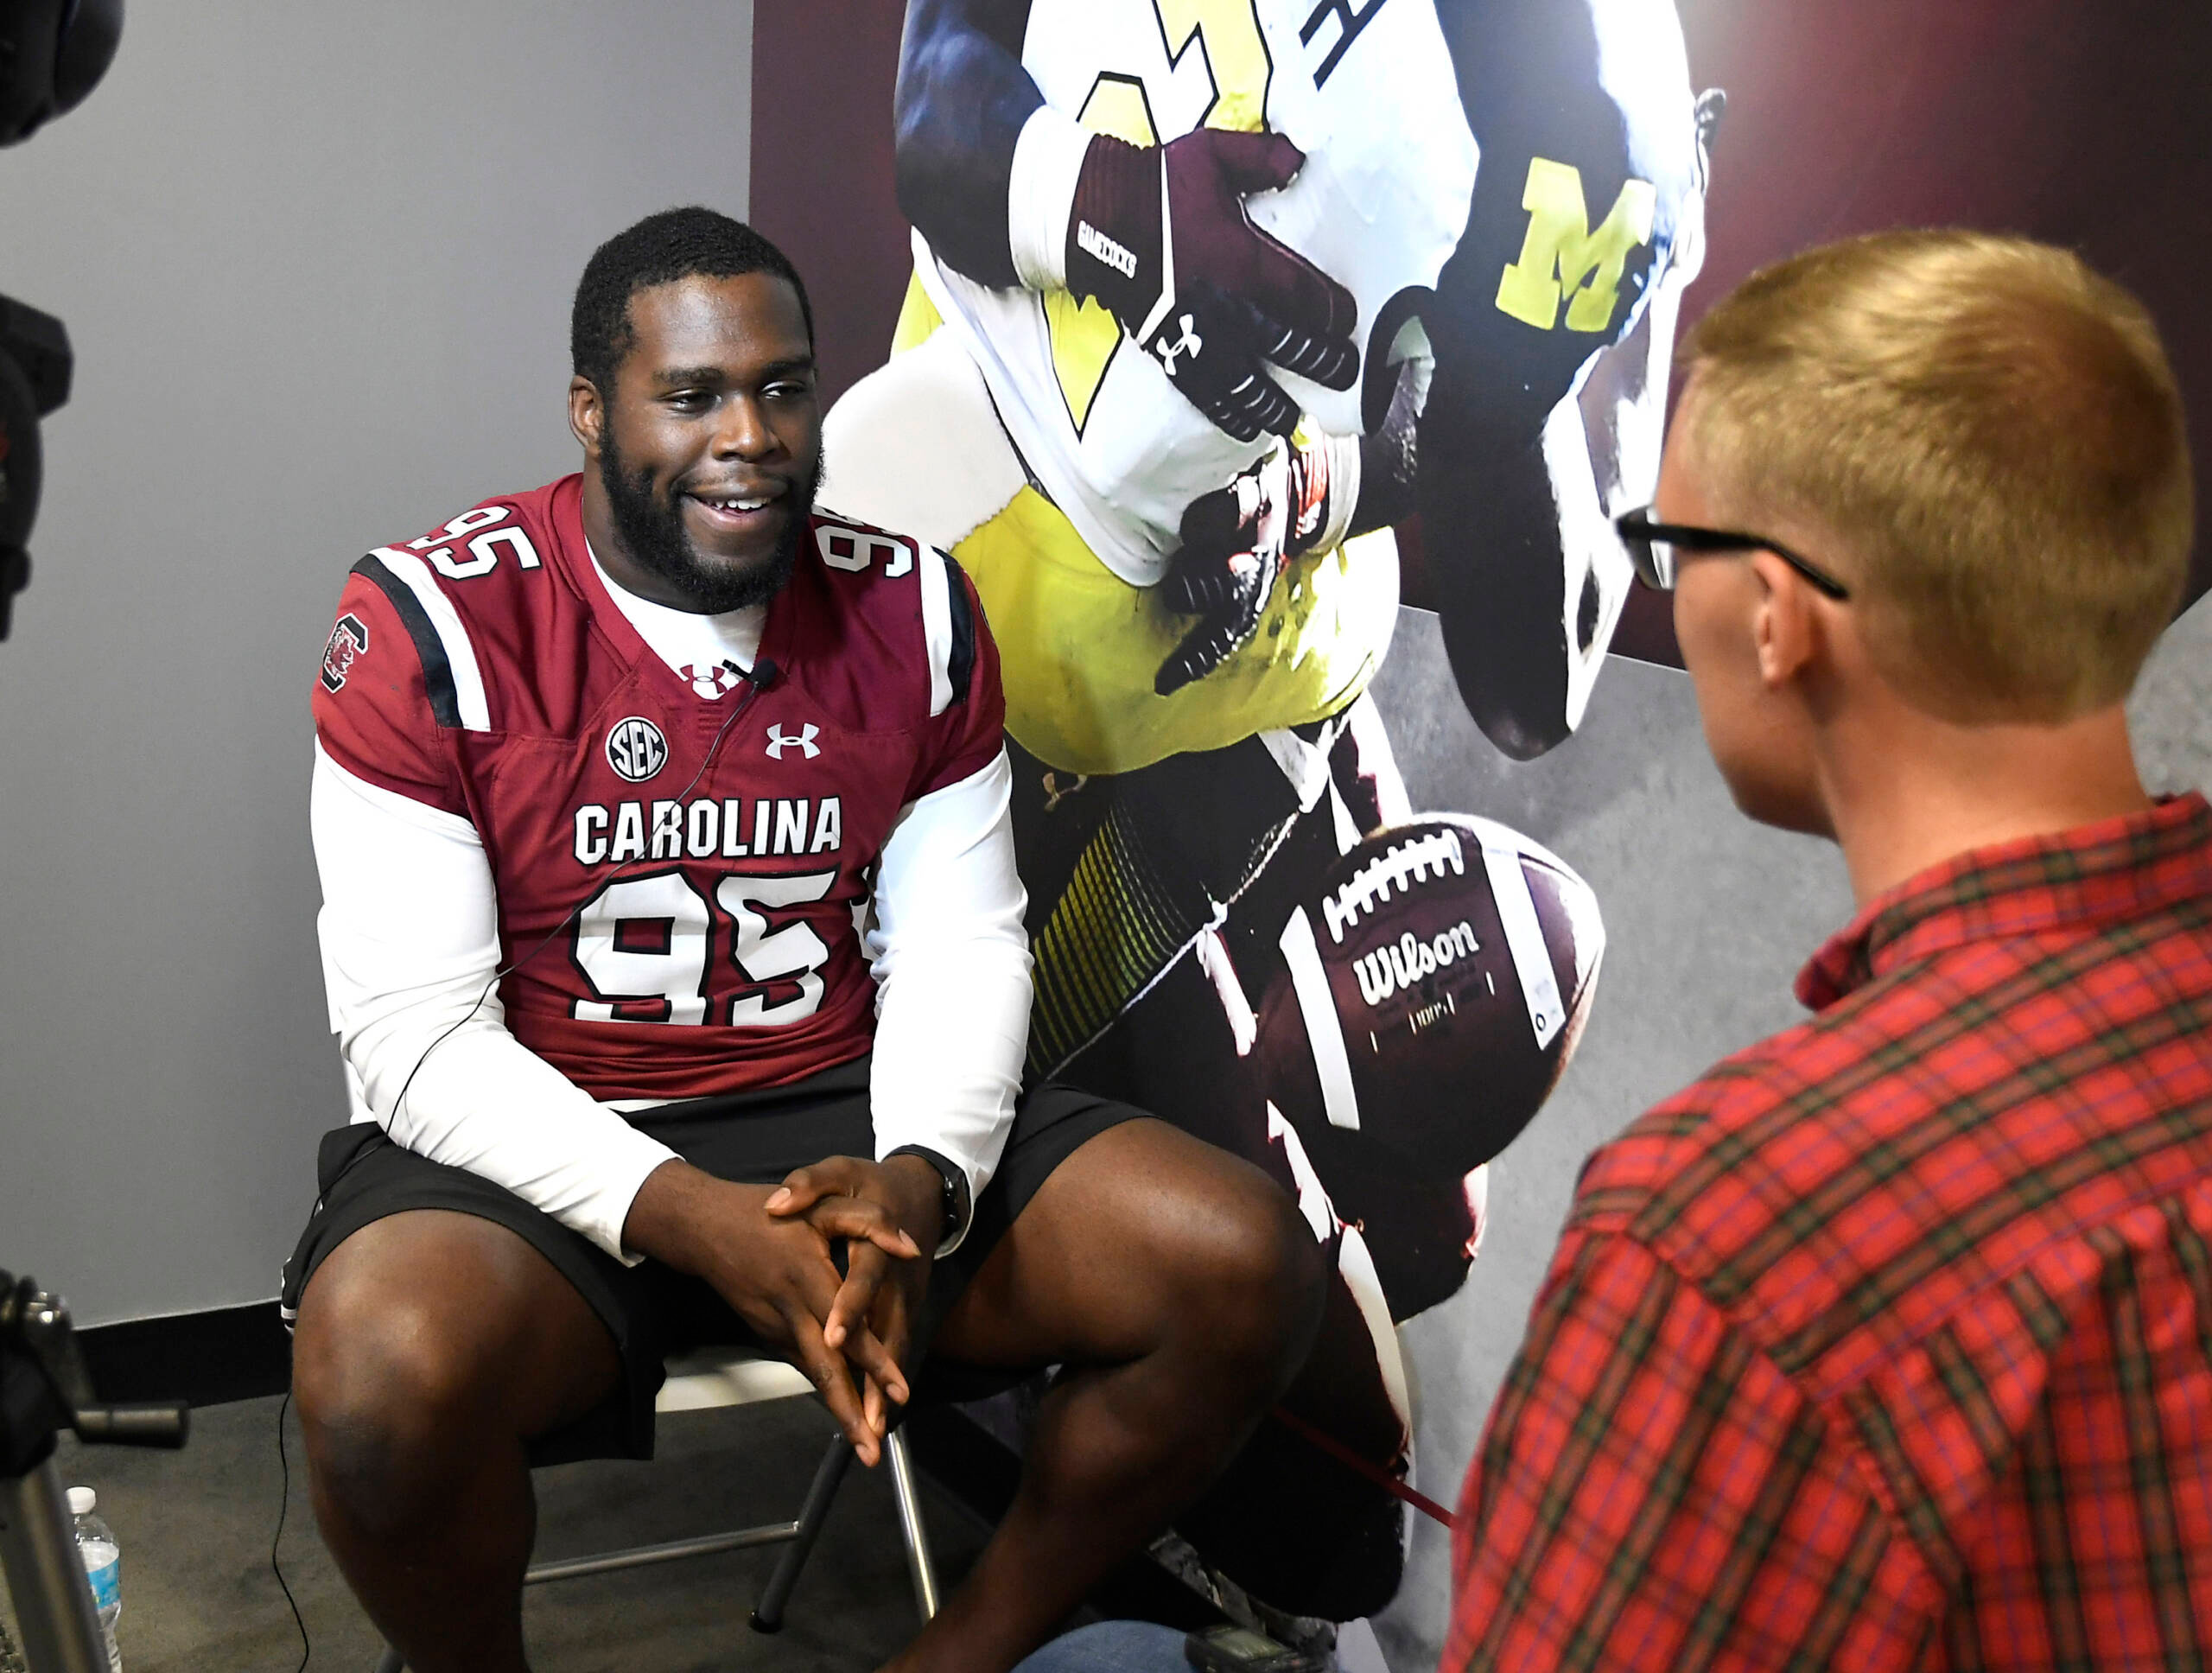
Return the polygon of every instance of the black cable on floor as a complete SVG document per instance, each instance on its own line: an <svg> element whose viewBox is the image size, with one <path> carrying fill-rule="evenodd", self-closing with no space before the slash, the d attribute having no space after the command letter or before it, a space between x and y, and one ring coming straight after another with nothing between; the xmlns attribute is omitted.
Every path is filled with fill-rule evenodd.
<svg viewBox="0 0 2212 1673"><path fill-rule="evenodd" d="M283 1396L276 1419L276 1445L280 1467L280 1507L270 1554L270 1564L290 1610L302 1643L302 1657L296 1673L303 1673L312 1655L311 1641L298 1606L281 1569L278 1551L289 1508L289 1466L284 1437L284 1424L291 1396L288 1390Z"/></svg>

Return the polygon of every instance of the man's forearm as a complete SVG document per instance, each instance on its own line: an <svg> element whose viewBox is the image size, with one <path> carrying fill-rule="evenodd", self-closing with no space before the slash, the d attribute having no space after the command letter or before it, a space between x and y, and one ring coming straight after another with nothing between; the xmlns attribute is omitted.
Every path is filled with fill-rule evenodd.
<svg viewBox="0 0 2212 1673"><path fill-rule="evenodd" d="M1003 287L1017 283L1006 214L1015 146L1027 119L1044 101L1018 55L1027 0L915 0L908 10L894 104L896 188L900 207L945 261L978 283Z"/></svg>
<svg viewBox="0 0 2212 1673"><path fill-rule="evenodd" d="M944 1180L936 1167L923 1158L909 1154L887 1157L880 1165L884 1174L887 1204L898 1225L912 1237L924 1260L933 1256L944 1233Z"/></svg>
<svg viewBox="0 0 2212 1673"><path fill-rule="evenodd" d="M622 1228L622 1242L626 1250L658 1260L677 1269L695 1274L700 1270L701 1230L712 1218L719 1181L681 1158L671 1158L648 1175L633 1197Z"/></svg>
<svg viewBox="0 0 2212 1673"><path fill-rule="evenodd" d="M1032 993L1026 953L995 948L921 951L886 988L871 1072L871 1104L879 1157L907 1145L922 1146L944 1157L967 1176L971 1203L995 1174L1012 1122L1027 1040L1026 1020Z"/></svg>
<svg viewBox="0 0 2212 1673"><path fill-rule="evenodd" d="M498 1184L619 1258L625 1258L620 1229L640 1183L672 1155L667 1146L632 1127L620 1112L600 1104L494 1022L478 1022L462 1028L429 1053L397 1108L372 1101L371 1108L394 1141L428 1159L468 1171Z"/></svg>
<svg viewBox="0 0 2212 1673"><path fill-rule="evenodd" d="M1032 994L1029 955L1022 923L1026 900L1014 859L1010 811L1012 767L1002 752L987 768L910 804L885 849L877 881L877 926L870 943L880 991L870 1093L879 1156L908 1144L926 1147L950 1160L968 1176L972 1199L988 1184L1005 1143L1021 1077Z"/></svg>
<svg viewBox="0 0 2212 1673"><path fill-rule="evenodd" d="M671 1153L603 1106L507 1032L493 979L499 960L493 885L480 838L468 822L356 779L317 749L310 817L325 897L319 924L331 1019L361 1102L396 1142L427 1158L489 1178L619 1257L622 1221L639 1184Z"/></svg>
<svg viewBox="0 0 2212 1673"><path fill-rule="evenodd" d="M778 1187L721 1180L680 1158L671 1158L651 1172L634 1194L621 1229L626 1250L696 1275L704 1275L728 1257L729 1240L728 1231L734 1221L767 1227L766 1205L776 1198ZM942 1181L938 1171L922 1158L903 1155L876 1164L849 1158L874 1171L874 1185L858 1194L887 1210L895 1225L906 1232L925 1260L934 1252L942 1226Z"/></svg>

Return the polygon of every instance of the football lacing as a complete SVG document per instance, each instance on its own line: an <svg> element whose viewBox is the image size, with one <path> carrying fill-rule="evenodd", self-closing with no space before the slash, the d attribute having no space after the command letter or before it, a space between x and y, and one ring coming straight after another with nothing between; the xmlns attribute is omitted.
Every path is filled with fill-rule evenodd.
<svg viewBox="0 0 2212 1673"><path fill-rule="evenodd" d="M1453 874L1465 875L1465 866L1460 834L1446 827L1391 846L1384 854L1364 865L1322 902L1325 919L1333 942L1341 943L1348 928L1389 899L1393 889L1408 894L1413 883L1427 881L1432 873L1441 878L1447 865Z"/></svg>

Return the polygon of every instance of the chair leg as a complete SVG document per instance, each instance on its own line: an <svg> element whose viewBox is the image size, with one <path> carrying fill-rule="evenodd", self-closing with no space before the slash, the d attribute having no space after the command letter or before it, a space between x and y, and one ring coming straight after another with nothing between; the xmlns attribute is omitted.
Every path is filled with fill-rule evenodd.
<svg viewBox="0 0 2212 1673"><path fill-rule="evenodd" d="M849 1441L841 1434L832 1439L812 1481L798 1520L798 1531L780 1556L760 1601L749 1618L753 1629L766 1634L780 1631L785 1605L819 1533L838 1488L855 1454Z"/></svg>
<svg viewBox="0 0 2212 1673"><path fill-rule="evenodd" d="M938 1609L938 1587L924 1524L906 1436L903 1429L893 1429L886 1440L895 1498L918 1612L925 1623L932 1619Z"/></svg>
<svg viewBox="0 0 2212 1673"><path fill-rule="evenodd" d="M378 1664L376 1673L404 1673L405 1663L402 1653L394 1647L387 1645Z"/></svg>

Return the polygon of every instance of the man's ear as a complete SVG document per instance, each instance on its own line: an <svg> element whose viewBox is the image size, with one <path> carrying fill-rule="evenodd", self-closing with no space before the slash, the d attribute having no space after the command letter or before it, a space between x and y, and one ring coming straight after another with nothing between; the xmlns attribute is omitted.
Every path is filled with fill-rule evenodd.
<svg viewBox="0 0 2212 1673"><path fill-rule="evenodd" d="M569 417L571 430L590 459L595 461L599 455L606 410L596 386L581 374L573 378L569 391Z"/></svg>
<svg viewBox="0 0 2212 1673"><path fill-rule="evenodd" d="M1750 563L1760 592L1752 625L1760 677L1768 689L1777 689L1799 677L1826 652L1826 625L1820 613L1814 591L1793 569L1770 550L1754 551Z"/></svg>

